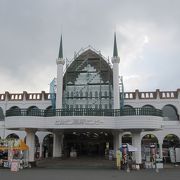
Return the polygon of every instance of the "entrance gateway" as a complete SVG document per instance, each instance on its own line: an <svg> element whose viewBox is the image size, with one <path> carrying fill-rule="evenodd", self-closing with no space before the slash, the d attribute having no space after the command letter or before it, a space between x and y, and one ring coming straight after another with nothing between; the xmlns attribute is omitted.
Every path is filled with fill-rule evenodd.
<svg viewBox="0 0 180 180"><path fill-rule="evenodd" d="M64 156L67 157L71 156L71 157L75 156L80 157L86 156L91 157L104 157L107 152L109 149L113 149L113 138L112 133L111 133L107 131L95 131L91 130L87 131L78 130L71 132L64 132L64 136L63 151Z"/></svg>
<svg viewBox="0 0 180 180"><path fill-rule="evenodd" d="M99 157L103 158L108 155L109 150L113 150L113 136L110 130L101 130L103 131L96 130L86 129L88 130L74 129L76 130L70 129L72 130L68 129L63 131L63 135L62 150L62 156L63 158L76 157L80 158L83 157L90 157L94 158L95 157ZM51 133L44 138L43 145L43 158L49 157L53 157L53 137ZM60 133L61 135L62 131L59 131L59 135Z"/></svg>
<svg viewBox="0 0 180 180"><path fill-rule="evenodd" d="M35 138L37 134L50 132L52 135L47 138L44 145L40 144L40 156L43 156L43 150L45 157L51 155L52 157L73 156L105 156L106 150L110 149L116 152L122 144L123 136L126 133L131 134L131 144L138 149L132 156L137 164L142 164L141 145L141 132L161 130L163 118L161 110L155 108L143 107L133 108L124 106L124 97L123 86L119 84L119 67L120 59L118 55L116 40L116 34L114 37L114 47L113 56L111 62L102 56L101 53L90 47L75 55L74 61L66 65L66 70L64 74L63 72L65 61L62 50L62 36L61 38L59 54L57 61L57 77L52 84L51 93L47 95L45 93L28 96L25 92L22 97L29 100L27 104L31 101L35 104L28 108L20 108L17 106L6 111L6 116L5 127L10 130L26 131L26 142L29 147L29 162L35 162ZM34 95L36 100L34 102ZM24 107L22 104L20 107Z"/></svg>

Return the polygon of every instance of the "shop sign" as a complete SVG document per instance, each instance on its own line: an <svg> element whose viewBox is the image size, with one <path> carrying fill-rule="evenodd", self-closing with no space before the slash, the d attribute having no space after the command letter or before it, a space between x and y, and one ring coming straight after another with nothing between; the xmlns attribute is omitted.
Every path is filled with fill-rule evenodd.
<svg viewBox="0 0 180 180"><path fill-rule="evenodd" d="M59 120L55 121L55 125L99 125L103 123L101 120L94 120L90 119L92 120L84 119L69 119L67 120Z"/></svg>
<svg viewBox="0 0 180 180"><path fill-rule="evenodd" d="M11 166L11 171L12 171L16 172L19 171L19 161L12 161Z"/></svg>

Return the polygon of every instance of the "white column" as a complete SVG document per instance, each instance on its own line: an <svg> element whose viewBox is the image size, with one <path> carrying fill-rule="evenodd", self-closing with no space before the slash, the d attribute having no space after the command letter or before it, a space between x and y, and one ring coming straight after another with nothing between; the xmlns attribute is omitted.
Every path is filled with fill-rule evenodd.
<svg viewBox="0 0 180 180"><path fill-rule="evenodd" d="M56 109L61 109L62 107L62 102L63 86L63 66L65 62L63 58L59 58L61 59L57 59L56 63L57 61L57 84L56 99Z"/></svg>
<svg viewBox="0 0 180 180"><path fill-rule="evenodd" d="M117 136L115 131L113 134L113 149L115 154L116 152L117 146L116 142L117 140Z"/></svg>
<svg viewBox="0 0 180 180"><path fill-rule="evenodd" d="M42 158L42 153L43 147L42 149L43 143L44 142L40 142L40 147L39 158Z"/></svg>
<svg viewBox="0 0 180 180"><path fill-rule="evenodd" d="M116 157L116 152L120 147L122 143L122 132L114 132L113 143L114 141L114 151Z"/></svg>
<svg viewBox="0 0 180 180"><path fill-rule="evenodd" d="M141 164L142 162L141 147L141 138L140 134L142 133L138 132L136 133L132 133L132 145L137 148L137 150L134 154L135 156L135 160L137 164Z"/></svg>
<svg viewBox="0 0 180 180"><path fill-rule="evenodd" d="M29 153L28 154L29 158L28 156L29 162L34 162L35 160L34 156L35 154L35 134L36 130L32 129L26 129L26 143L29 147Z"/></svg>
<svg viewBox="0 0 180 180"><path fill-rule="evenodd" d="M120 94L119 89L119 66L120 58L118 57L114 57L112 58L113 68L113 88L114 104L114 109L120 109L120 96L119 92Z"/></svg>
<svg viewBox="0 0 180 180"><path fill-rule="evenodd" d="M118 134L118 138L117 149L119 149L122 144L122 136L123 136L122 132L119 132Z"/></svg>
<svg viewBox="0 0 180 180"><path fill-rule="evenodd" d="M163 147L162 149L163 143L159 143L159 154L160 158L163 158Z"/></svg>
<svg viewBox="0 0 180 180"><path fill-rule="evenodd" d="M53 157L62 157L62 153L63 139L63 134L61 133L57 133L57 132L53 134Z"/></svg>

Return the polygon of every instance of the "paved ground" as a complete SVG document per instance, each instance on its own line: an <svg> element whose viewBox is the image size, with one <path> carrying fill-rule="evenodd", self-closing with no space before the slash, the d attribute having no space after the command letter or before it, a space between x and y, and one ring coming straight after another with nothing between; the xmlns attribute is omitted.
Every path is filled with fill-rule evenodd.
<svg viewBox="0 0 180 180"><path fill-rule="evenodd" d="M160 170L158 174L153 170L146 170L132 171L128 173L128 172L109 169L46 169L35 168L31 169L25 169L18 172L12 172L8 169L0 169L0 179L3 180L35 180L37 179L42 180L40 179L47 180L118 180L122 179L129 180L145 180L178 180L180 176L180 169L168 169Z"/></svg>
<svg viewBox="0 0 180 180"><path fill-rule="evenodd" d="M46 159L38 161L37 162L37 167L40 168L57 169L80 169L98 169L114 169L115 167L115 161L113 161L107 160L103 158L94 157L82 157L80 158L73 158L59 159L61 158Z"/></svg>
<svg viewBox="0 0 180 180"><path fill-rule="evenodd" d="M121 170L115 169L115 162L113 161L98 159L87 158L85 159L68 159L64 160L58 159L53 159L42 160L38 162L38 166L34 168L30 169L24 169L17 172L11 172L10 169L0 169L0 180L37 180L35 179L42 180L98 180L121 180L119 179L126 180L162 180L178 180L180 176L180 166L174 167L171 165L166 165L165 169L161 169L158 173L153 169L135 170L128 172Z"/></svg>

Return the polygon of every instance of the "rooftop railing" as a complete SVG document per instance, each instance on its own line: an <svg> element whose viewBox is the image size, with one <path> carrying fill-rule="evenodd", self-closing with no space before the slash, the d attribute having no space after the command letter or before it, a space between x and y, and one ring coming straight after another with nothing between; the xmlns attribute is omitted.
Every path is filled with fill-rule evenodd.
<svg viewBox="0 0 180 180"><path fill-rule="evenodd" d="M133 108L115 109L95 109L87 108L89 109L83 108L79 108L77 109L54 109L56 110L48 109L44 110L40 109L30 109L32 110L24 109L11 109L6 111L6 117L13 116L38 116L43 117L62 116L163 116L161 110L153 108Z"/></svg>

